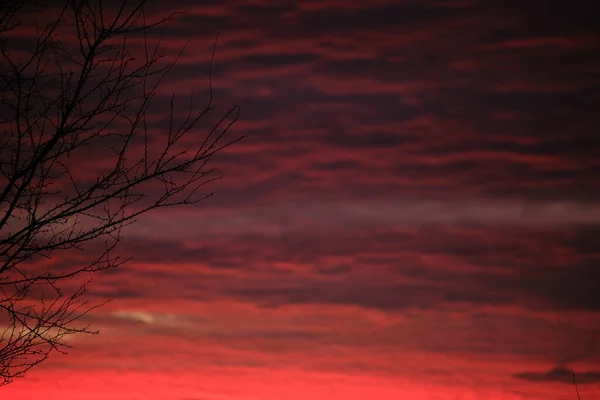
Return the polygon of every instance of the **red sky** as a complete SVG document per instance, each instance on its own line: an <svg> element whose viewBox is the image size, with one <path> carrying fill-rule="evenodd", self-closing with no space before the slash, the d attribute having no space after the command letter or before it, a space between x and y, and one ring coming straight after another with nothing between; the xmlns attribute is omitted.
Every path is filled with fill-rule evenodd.
<svg viewBox="0 0 600 400"><path fill-rule="evenodd" d="M0 389L0 398L62 400L94 400L497 399L501 400L576 399L569 369L578 373L582 400L600 399L600 235L598 107L600 100L600 36L593 27L598 15L584 5L559 1L394 0L202 1L173 0L163 7L188 10L165 28L163 49L171 55L189 40L187 51L161 89L163 94L207 91L207 65L216 33L220 33L213 76L218 110L239 102L242 116L233 133L252 135L215 160L226 176L214 186L215 196L198 206L154 212L129 229L120 252L135 259L118 271L98 278L91 287L94 301L116 298L87 318L100 335L73 337L69 356L55 355L24 378Z"/></svg>

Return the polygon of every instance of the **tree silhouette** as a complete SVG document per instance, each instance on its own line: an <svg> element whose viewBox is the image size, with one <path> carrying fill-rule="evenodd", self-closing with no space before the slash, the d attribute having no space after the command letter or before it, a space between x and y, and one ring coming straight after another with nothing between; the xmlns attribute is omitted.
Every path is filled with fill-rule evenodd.
<svg viewBox="0 0 600 400"><path fill-rule="evenodd" d="M183 110L175 105L175 96L165 96L156 91L181 54L169 58L162 55L157 28L175 16L170 14L151 22L147 22L147 0L69 0L58 8L42 1L0 1L0 380L0 385L8 383L43 361L54 351L63 352L70 346L64 339L76 333L97 333L82 323L82 316L101 304L90 305L85 297L88 274L116 267L127 261L115 255L114 250L121 240L122 229L150 210L199 202L210 195L203 187L220 177L212 162L213 155L244 137L229 138L227 133L238 117L238 107L234 106L211 122L208 116L214 108L211 85L206 105L196 108L191 100ZM200 124L206 128L199 134Z"/></svg>

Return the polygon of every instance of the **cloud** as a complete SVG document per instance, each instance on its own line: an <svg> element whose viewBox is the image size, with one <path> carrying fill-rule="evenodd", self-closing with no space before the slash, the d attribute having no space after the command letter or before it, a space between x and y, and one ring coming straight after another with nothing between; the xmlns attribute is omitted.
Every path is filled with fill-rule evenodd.
<svg viewBox="0 0 600 400"><path fill-rule="evenodd" d="M561 383L574 384L574 375L578 384L591 384L600 382L600 371L588 371L576 373L570 369L565 367L558 366L545 372L523 372L515 374L514 377L521 380L537 382L559 382Z"/></svg>
<svg viewBox="0 0 600 400"><path fill-rule="evenodd" d="M130 311L123 310L119 311L116 311L113 315L115 318L134 322L140 322L145 324L154 325L172 325L177 324L179 319L177 315L173 314L159 314L140 311Z"/></svg>
<svg viewBox="0 0 600 400"><path fill-rule="evenodd" d="M160 232L161 237L172 237L178 234L193 235L249 235L279 236L284 233L305 234L315 230L339 230L357 228L384 229L398 226L409 227L420 227L435 224L477 225L497 228L520 227L552 228L559 227L593 227L600 224L600 206L592 202L500 200L490 199L451 199L439 201L414 199L410 201L400 199L366 200L358 199L352 202L346 199L318 201L314 199L303 202L278 202L272 205L257 205L240 207L234 210L227 207L209 212L198 211L178 213L169 212L156 214L150 218L141 221L127 231L136 236L155 235ZM188 224L191 219L196 225ZM210 252L210 248L203 251Z"/></svg>

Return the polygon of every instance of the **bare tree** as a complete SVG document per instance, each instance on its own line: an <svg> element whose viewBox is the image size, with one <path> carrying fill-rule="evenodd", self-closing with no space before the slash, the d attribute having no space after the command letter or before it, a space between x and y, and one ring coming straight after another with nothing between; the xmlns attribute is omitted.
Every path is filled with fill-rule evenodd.
<svg viewBox="0 0 600 400"><path fill-rule="evenodd" d="M70 346L64 339L76 333L97 333L81 323L81 317L99 305L90 305L85 297L88 274L113 268L126 262L113 253L121 238L122 229L150 210L198 202L209 196L203 186L220 177L211 160L214 155L243 137L228 138L227 132L238 117L238 107L234 106L210 122L209 114L213 107L211 85L206 105L196 108L191 101L183 110L175 106L174 96L165 96L156 90L182 53L171 58L162 56L157 27L171 19L173 13L153 22L147 22L147 0L68 0L58 9L54 2L0 1L0 371L0 385L7 384L47 358L54 351L63 352ZM162 103L163 111L150 113L151 107L159 108ZM70 260L60 255L79 254ZM158 114L167 115L162 126ZM157 135L157 123L164 128ZM199 133L200 124L208 128Z"/></svg>

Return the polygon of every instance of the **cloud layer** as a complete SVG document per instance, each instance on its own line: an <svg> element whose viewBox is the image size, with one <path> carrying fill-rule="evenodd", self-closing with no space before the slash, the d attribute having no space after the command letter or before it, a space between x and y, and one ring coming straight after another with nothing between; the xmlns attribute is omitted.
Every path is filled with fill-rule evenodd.
<svg viewBox="0 0 600 400"><path fill-rule="evenodd" d="M225 177L214 186L215 196L197 206L154 213L127 230L121 253L135 258L129 265L96 280L92 288L96 301L115 299L88 317L100 336L73 338L74 348L67 357L53 357L26 378L2 389L8 398L32 398L43 389L51 400L100 399L130 400L355 399L524 399L573 398L567 375L573 370L582 380L582 399L599 392L596 366L600 364L600 207L596 194L600 172L597 106L600 101L600 61L594 15L585 5L551 1L518 2L514 1L318 1L278 2L239 0L225 2L159 1L149 14L159 15L173 8L187 10L164 30L164 51L172 56L189 40L186 52L161 89L161 95L196 93L201 99L207 92L207 68L216 33L220 33L212 77L219 112L238 102L243 110L234 132L252 135L216 159ZM53 261L58 265L81 262L81 254L66 254ZM157 136L164 121L159 101L155 115Z"/></svg>

